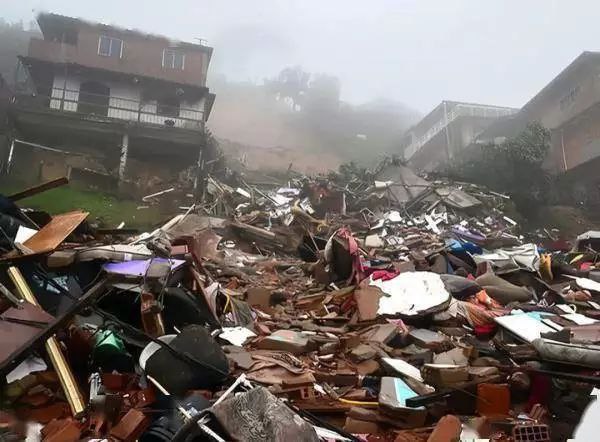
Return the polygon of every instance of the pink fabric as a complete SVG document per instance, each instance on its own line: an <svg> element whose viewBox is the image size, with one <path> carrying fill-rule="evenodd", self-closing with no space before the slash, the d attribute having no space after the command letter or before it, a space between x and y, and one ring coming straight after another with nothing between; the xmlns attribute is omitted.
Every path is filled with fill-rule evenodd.
<svg viewBox="0 0 600 442"><path fill-rule="evenodd" d="M396 326L402 333L403 334L407 334L409 333L409 329L407 327L401 319L397 318L398 319L386 319L387 322Z"/></svg>
<svg viewBox="0 0 600 442"><path fill-rule="evenodd" d="M353 236L349 228L347 227L341 227L336 233L337 236L343 239L346 239L348 243L348 249L350 254L353 258L353 270L348 282L354 281L357 285L364 277L365 270L363 266L357 241Z"/></svg>
<svg viewBox="0 0 600 442"><path fill-rule="evenodd" d="M593 264L592 262L583 262L582 264L581 262L580 269L582 271L589 271L591 268Z"/></svg>

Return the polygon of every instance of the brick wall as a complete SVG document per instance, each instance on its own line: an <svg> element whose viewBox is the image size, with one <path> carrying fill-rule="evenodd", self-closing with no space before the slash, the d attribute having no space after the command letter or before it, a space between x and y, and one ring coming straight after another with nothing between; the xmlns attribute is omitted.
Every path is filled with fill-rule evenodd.
<svg viewBox="0 0 600 442"><path fill-rule="evenodd" d="M94 68L104 69L122 73L156 78L179 83L203 87L206 83L206 78L209 61L209 55L207 51L202 49L194 49L185 46L177 49L185 55L185 64L183 70L173 69L162 66L163 50L168 49L171 45L168 40L148 37L131 33L123 34L116 32L106 31L93 27L84 27L79 30L77 45L62 43L34 38L30 40L29 56L41 60L58 63L72 63ZM124 41L123 46L122 57L108 57L97 54L100 35L118 38Z"/></svg>

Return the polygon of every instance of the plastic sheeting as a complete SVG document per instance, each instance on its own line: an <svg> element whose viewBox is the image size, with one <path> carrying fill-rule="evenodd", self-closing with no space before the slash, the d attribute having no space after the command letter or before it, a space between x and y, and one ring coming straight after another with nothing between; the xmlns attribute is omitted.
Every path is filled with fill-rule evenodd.
<svg viewBox="0 0 600 442"><path fill-rule="evenodd" d="M524 269L535 272L539 271L539 265L540 257L536 245L531 243L515 247L495 250L493 253L486 253L472 256L476 263L484 261L490 261L497 267L503 270L514 269Z"/></svg>
<svg viewBox="0 0 600 442"><path fill-rule="evenodd" d="M452 297L445 287L440 275L429 272L406 272L400 274L394 278L385 281L381 280L370 280L369 285L378 287L386 294L379 299L379 307L377 313L380 315L401 315L412 316L427 313L434 313L443 309Z"/></svg>
<svg viewBox="0 0 600 442"><path fill-rule="evenodd" d="M537 319L533 314L522 313L520 314L515 314L494 318L497 323L525 341L530 343L536 339L540 338L542 333L554 332L554 329L541 322L541 319Z"/></svg>

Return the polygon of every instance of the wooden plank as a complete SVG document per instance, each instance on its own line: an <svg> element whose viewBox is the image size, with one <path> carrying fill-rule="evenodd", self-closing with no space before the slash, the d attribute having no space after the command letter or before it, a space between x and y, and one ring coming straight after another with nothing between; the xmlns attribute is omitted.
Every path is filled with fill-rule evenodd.
<svg viewBox="0 0 600 442"><path fill-rule="evenodd" d="M49 316L48 326L40 329L35 328L35 335L27 336L27 340L9 355L0 360L0 376L3 376L15 367L29 354L36 348L36 344L45 340L51 337L60 329L64 327L72 318L76 314L102 294L108 279L104 278L93 286L68 308L64 314L56 318ZM45 321L45 317L35 316L30 316L27 318L36 320L40 319Z"/></svg>
<svg viewBox="0 0 600 442"><path fill-rule="evenodd" d="M0 340L0 367L12 360L17 352L41 334L45 328L55 321L55 318L50 315L37 306L28 303L24 303L17 308L11 307L0 315L0 335L3 337ZM41 328L35 325L40 324Z"/></svg>
<svg viewBox="0 0 600 442"><path fill-rule="evenodd" d="M23 245L34 253L44 253L52 251L56 249L88 216L89 212L74 211L54 216L51 221L25 242Z"/></svg>

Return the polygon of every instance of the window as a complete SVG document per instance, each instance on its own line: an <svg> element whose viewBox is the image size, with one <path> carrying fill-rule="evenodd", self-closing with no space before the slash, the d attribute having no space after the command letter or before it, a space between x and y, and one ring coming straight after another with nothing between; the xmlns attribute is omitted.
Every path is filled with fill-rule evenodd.
<svg viewBox="0 0 600 442"><path fill-rule="evenodd" d="M123 41L119 39L104 36L100 36L99 40L98 49L98 54L102 56L110 57L114 57L121 58L123 49Z"/></svg>
<svg viewBox="0 0 600 442"><path fill-rule="evenodd" d="M179 51L171 49L165 49L163 52L163 61L162 63L163 67L172 69L183 70L185 63L185 54Z"/></svg>

